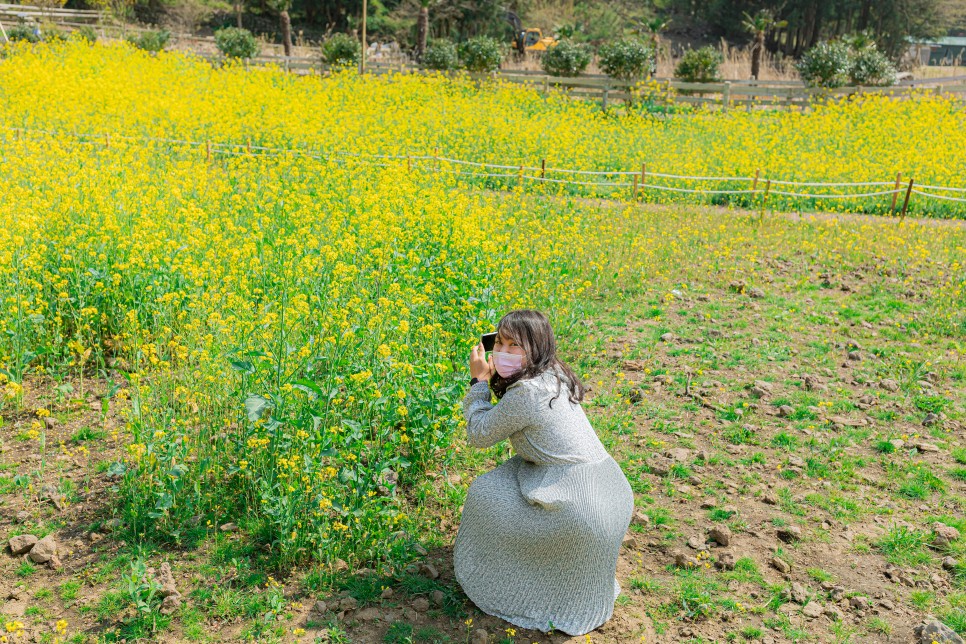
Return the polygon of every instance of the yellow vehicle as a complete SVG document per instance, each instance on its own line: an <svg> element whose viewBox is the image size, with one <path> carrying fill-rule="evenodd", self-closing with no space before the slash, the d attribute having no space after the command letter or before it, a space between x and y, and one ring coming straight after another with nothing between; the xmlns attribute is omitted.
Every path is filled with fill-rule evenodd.
<svg viewBox="0 0 966 644"><path fill-rule="evenodd" d="M542 31L538 28L523 28L522 22L514 12L510 11L506 11L505 18L512 26L514 33L514 48L521 54L528 52L543 52L557 45L557 40L550 36L543 36Z"/></svg>
<svg viewBox="0 0 966 644"><path fill-rule="evenodd" d="M539 28L529 28L519 33L517 39L522 41L522 47L517 43L517 49L527 52L542 52L557 45L557 40L550 36L544 37Z"/></svg>

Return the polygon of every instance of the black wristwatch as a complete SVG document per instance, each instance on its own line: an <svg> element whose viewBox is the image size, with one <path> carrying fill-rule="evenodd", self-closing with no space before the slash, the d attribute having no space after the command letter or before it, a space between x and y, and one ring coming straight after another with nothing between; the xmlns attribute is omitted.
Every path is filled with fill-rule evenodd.
<svg viewBox="0 0 966 644"><path fill-rule="evenodd" d="M478 382L482 382L481 380L475 377L474 377L470 379L470 386L472 386L478 383Z"/></svg>

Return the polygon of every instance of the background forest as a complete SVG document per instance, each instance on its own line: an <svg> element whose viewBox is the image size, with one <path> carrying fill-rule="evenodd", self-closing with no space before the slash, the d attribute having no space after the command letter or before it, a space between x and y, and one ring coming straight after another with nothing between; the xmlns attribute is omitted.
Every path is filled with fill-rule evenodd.
<svg viewBox="0 0 966 644"><path fill-rule="evenodd" d="M584 2L577 0L368 0L367 41L397 41L404 49L416 46L421 12L428 16L428 37L461 40L484 34L508 43L514 31L508 13L520 17L523 26L596 47L626 36L661 34L675 51L724 40L734 47L750 44L754 37L746 27L746 19L766 11L774 20L767 31L764 45L770 53L796 58L822 40L865 31L873 36L879 48L898 60L907 38L930 38L963 33L966 28L966 1L953 0L664 0ZM68 0L67 8L85 8L107 4L108 8L147 23L174 24L192 29L214 29L228 25L240 25L270 40L280 41L279 10L286 11L294 37L306 42L318 41L335 32L358 33L363 0Z"/></svg>

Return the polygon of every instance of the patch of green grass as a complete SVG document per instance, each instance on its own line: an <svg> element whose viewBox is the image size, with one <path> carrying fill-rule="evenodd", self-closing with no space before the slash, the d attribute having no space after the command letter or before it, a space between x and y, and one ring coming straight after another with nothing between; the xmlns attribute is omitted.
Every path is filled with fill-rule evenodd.
<svg viewBox="0 0 966 644"><path fill-rule="evenodd" d="M898 489L899 494L908 498L916 500L926 500L933 492L942 492L945 488L945 483L929 469L921 465L917 465L910 472L906 481L901 484Z"/></svg>
<svg viewBox="0 0 966 644"><path fill-rule="evenodd" d="M885 454L893 454L896 450L895 445L889 440L884 439L877 442L874 447L879 452Z"/></svg>
<svg viewBox="0 0 966 644"><path fill-rule="evenodd" d="M420 626L415 632L413 636L413 641L422 644L445 644L452 641L450 637L436 627L430 626Z"/></svg>
<svg viewBox="0 0 966 644"><path fill-rule="evenodd" d="M928 611L935 601L936 595L934 591L920 590L915 590L910 593L910 601L915 607L921 611Z"/></svg>
<svg viewBox="0 0 966 644"><path fill-rule="evenodd" d="M86 426L78 429L71 435L71 440L77 443L82 443L87 441L103 439L107 434L105 431L96 429L91 427Z"/></svg>
<svg viewBox="0 0 966 644"><path fill-rule="evenodd" d="M746 626L740 631L741 636L748 640L756 640L762 638L763 634L763 630L755 626Z"/></svg>
<svg viewBox="0 0 966 644"><path fill-rule="evenodd" d="M681 463L675 463L670 466L667 477L673 479L687 479L693 474L689 467Z"/></svg>
<svg viewBox="0 0 966 644"><path fill-rule="evenodd" d="M636 576L629 579L629 583L632 589L639 590L646 593L655 594L663 591L663 586L660 581L649 577L642 577Z"/></svg>
<svg viewBox="0 0 966 644"><path fill-rule="evenodd" d="M830 581L834 578L832 574L819 568L813 568L815 567L806 569L807 574L810 578L818 582L825 582Z"/></svg>
<svg viewBox="0 0 966 644"><path fill-rule="evenodd" d="M960 606L952 606L948 609L941 611L938 616L945 624L961 635L966 634L966 606L958 605Z"/></svg>
<svg viewBox="0 0 966 644"><path fill-rule="evenodd" d="M671 513L667 508L661 507L654 507L647 510L647 514L651 519L654 526L674 526L675 520Z"/></svg>
<svg viewBox="0 0 966 644"><path fill-rule="evenodd" d="M709 519L714 522L724 522L728 520L737 513L733 510L726 510L722 508L713 508L708 511Z"/></svg>
<svg viewBox="0 0 966 644"><path fill-rule="evenodd" d="M182 627L182 632L185 639L191 641L203 641L208 639L208 629L205 620L205 616L203 612L195 607L183 605L180 614L180 619Z"/></svg>
<svg viewBox="0 0 966 644"><path fill-rule="evenodd" d="M117 591L108 591L102 595L94 610L95 614L100 621L108 621L120 614L129 606L129 599L124 593Z"/></svg>
<svg viewBox="0 0 966 644"><path fill-rule="evenodd" d="M724 438L733 444L739 445L742 444L754 444L758 441L754 430L746 426L733 425L723 432Z"/></svg>
<svg viewBox="0 0 966 644"><path fill-rule="evenodd" d="M780 448L788 450L792 450L800 444L799 438L784 431L777 433L772 439L771 442L772 447Z"/></svg>
<svg viewBox="0 0 966 644"><path fill-rule="evenodd" d="M792 492L791 488L786 487L779 490L778 493L779 507L785 512L799 516L804 516L806 511L798 501L796 501Z"/></svg>
<svg viewBox="0 0 966 644"><path fill-rule="evenodd" d="M751 557L743 557L736 560L734 570L721 573L721 578L727 581L734 580L743 583L754 583L760 585L764 585L764 579L760 571L756 562Z"/></svg>
<svg viewBox="0 0 966 644"><path fill-rule="evenodd" d="M81 582L76 580L71 580L63 583L58 586L59 598L65 603L73 602L77 597L78 592L81 586Z"/></svg>
<svg viewBox="0 0 966 644"><path fill-rule="evenodd" d="M958 464L966 465L966 448L954 448L951 452L953 458Z"/></svg>
<svg viewBox="0 0 966 644"><path fill-rule="evenodd" d="M944 411L950 403L948 399L942 396L936 395L918 395L914 397L914 406L921 411L929 413L937 413Z"/></svg>
<svg viewBox="0 0 966 644"><path fill-rule="evenodd" d="M392 623L383 637L383 642L389 644L411 644L413 641L412 637L413 633L413 625L400 621Z"/></svg>
<svg viewBox="0 0 966 644"><path fill-rule="evenodd" d="M902 566L914 566L926 564L932 559L926 549L929 538L928 532L910 529L905 526L893 526L886 535L879 540L876 545L890 563Z"/></svg>
<svg viewBox="0 0 966 644"><path fill-rule="evenodd" d="M811 493L805 496L805 503L811 506L821 508L830 514L834 518L840 520L846 520L855 519L866 511L857 501L850 497L835 493L824 495L820 493Z"/></svg>
<svg viewBox="0 0 966 644"><path fill-rule="evenodd" d="M24 560L16 570L16 574L20 577L25 578L30 576L36 571L36 567L29 560Z"/></svg>

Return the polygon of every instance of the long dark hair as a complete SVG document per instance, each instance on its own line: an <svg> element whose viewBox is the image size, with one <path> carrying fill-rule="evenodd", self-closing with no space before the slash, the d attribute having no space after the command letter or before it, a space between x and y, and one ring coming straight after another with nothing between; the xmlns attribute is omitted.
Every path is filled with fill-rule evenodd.
<svg viewBox="0 0 966 644"><path fill-rule="evenodd" d="M585 389L569 366L562 362L557 356L557 347L555 337L548 318L538 310L522 309L509 312L498 322L497 331L502 337L513 339L526 351L526 366L509 378L503 378L498 374L494 373L490 380L490 386L497 399L502 398L509 386L520 380L532 378L548 370L555 370L557 374L557 394L550 400L550 406L561 394L562 380L566 380L569 401L576 405L583 400Z"/></svg>

